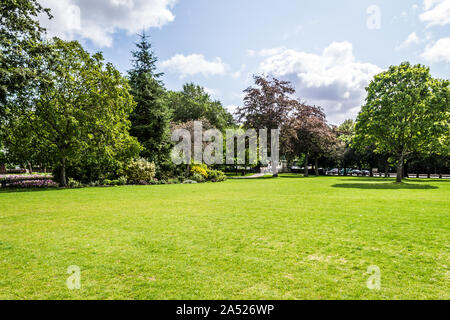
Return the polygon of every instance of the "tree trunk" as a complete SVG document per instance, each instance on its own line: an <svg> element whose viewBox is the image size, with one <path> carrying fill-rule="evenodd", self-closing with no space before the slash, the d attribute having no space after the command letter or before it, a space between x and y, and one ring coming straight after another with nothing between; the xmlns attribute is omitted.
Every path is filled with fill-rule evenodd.
<svg viewBox="0 0 450 320"><path fill-rule="evenodd" d="M389 168L388 170L389 166L387 162L386 161L384 176L386 179L388 176L388 172Z"/></svg>
<svg viewBox="0 0 450 320"><path fill-rule="evenodd" d="M306 152L305 156L304 165L304 176L307 177L309 176L308 168L309 162L308 155Z"/></svg>
<svg viewBox="0 0 450 320"><path fill-rule="evenodd" d="M60 187L65 187L67 186L66 175L66 160L64 156L61 161L60 178Z"/></svg>
<svg viewBox="0 0 450 320"><path fill-rule="evenodd" d="M32 174L33 172L33 170L31 162L27 162L27 163L29 174Z"/></svg>
<svg viewBox="0 0 450 320"><path fill-rule="evenodd" d="M402 182L403 172L403 167L404 159L403 155L400 155L398 161L397 166L397 170L396 181L397 183L401 183Z"/></svg>
<svg viewBox="0 0 450 320"><path fill-rule="evenodd" d="M319 176L318 163L318 159L316 156L315 161L315 163L314 168L316 177L317 176Z"/></svg>

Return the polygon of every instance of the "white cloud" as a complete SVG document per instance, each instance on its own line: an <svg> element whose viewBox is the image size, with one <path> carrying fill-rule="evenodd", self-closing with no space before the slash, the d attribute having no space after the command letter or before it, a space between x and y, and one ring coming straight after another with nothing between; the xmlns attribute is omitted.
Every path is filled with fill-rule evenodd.
<svg viewBox="0 0 450 320"><path fill-rule="evenodd" d="M246 51L246 55L249 57L254 57L256 55L256 51L251 49L247 49Z"/></svg>
<svg viewBox="0 0 450 320"><path fill-rule="evenodd" d="M366 96L365 88L372 79L374 75L382 71L378 66L368 63L362 63L355 61L352 44L348 42L332 42L320 55L289 49L265 59L260 66L261 71L279 77L292 81L296 88L297 94L301 99L305 99L310 103L322 106L325 110L329 119L333 123L339 123L347 118L356 116Z"/></svg>
<svg viewBox="0 0 450 320"><path fill-rule="evenodd" d="M398 50L408 47L410 45L414 44L418 44L420 43L420 39L419 38L415 32L412 32L407 38L407 39L398 46L395 48Z"/></svg>
<svg viewBox="0 0 450 320"><path fill-rule="evenodd" d="M237 79L240 78L243 72L246 68L246 64L242 64L240 70L237 71L232 73L231 76L233 79Z"/></svg>
<svg viewBox="0 0 450 320"><path fill-rule="evenodd" d="M177 54L171 58L162 62L161 67L173 73L179 73L181 78L198 74L201 74L205 76L212 75L218 75L225 74L227 67L218 56L215 60L211 61L206 60L204 56L200 54L193 54L186 56L181 54Z"/></svg>
<svg viewBox="0 0 450 320"><path fill-rule="evenodd" d="M450 0L424 0L424 12L420 16L420 20L428 23L428 26L432 26L437 25L443 26L450 23Z"/></svg>
<svg viewBox="0 0 450 320"><path fill-rule="evenodd" d="M263 57L272 56L280 53L287 49L283 47L278 47L276 48L263 49L258 52L259 55Z"/></svg>
<svg viewBox="0 0 450 320"><path fill-rule="evenodd" d="M45 7L49 7L54 18L50 21L44 17L40 18L42 25L48 29L48 36L57 36L63 39L69 40L78 39L88 39L92 41L97 45L104 47L111 47L113 43L113 34L119 30L124 30L130 35L151 27L160 27L174 20L174 16L170 9L175 4L175 0L93 0L89 1L83 0L41 0L40 3Z"/></svg>
<svg viewBox="0 0 450 320"><path fill-rule="evenodd" d="M218 98L220 94L220 90L216 89L208 88L209 87L204 87L204 91L209 94L212 98L216 99Z"/></svg>
<svg viewBox="0 0 450 320"><path fill-rule="evenodd" d="M238 79L241 75L241 71L237 71L233 73L232 72L231 77L234 79Z"/></svg>
<svg viewBox="0 0 450 320"><path fill-rule="evenodd" d="M425 50L422 54L421 56L426 60L430 62L437 62L441 61L450 62L450 37L446 38L443 38L438 40L438 41L431 45L427 46Z"/></svg>
<svg viewBox="0 0 450 320"><path fill-rule="evenodd" d="M232 104L230 105L229 105L225 107L229 113L234 114L234 113L238 107L238 106Z"/></svg>
<svg viewBox="0 0 450 320"><path fill-rule="evenodd" d="M259 50L246 49L246 55L249 57L256 57L254 56L265 57L272 56L278 54L282 52L287 49L284 47L277 47L273 48L266 48Z"/></svg>

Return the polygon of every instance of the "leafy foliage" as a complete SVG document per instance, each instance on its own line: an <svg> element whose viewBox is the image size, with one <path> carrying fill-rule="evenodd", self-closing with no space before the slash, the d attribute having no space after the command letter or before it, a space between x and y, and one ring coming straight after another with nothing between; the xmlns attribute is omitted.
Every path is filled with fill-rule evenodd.
<svg viewBox="0 0 450 320"><path fill-rule="evenodd" d="M206 181L205 175L204 177L202 174L195 172L191 174L191 178L192 180L197 182L198 183L202 183Z"/></svg>
<svg viewBox="0 0 450 320"><path fill-rule="evenodd" d="M286 123L289 119L290 112L299 105L299 102L291 97L295 92L295 90L290 82L262 76L254 76L255 86L247 88L244 92L244 105L236 110L235 116L239 122L243 123L244 127L258 129L269 129L268 141L271 141L270 129L280 129L282 138L285 134ZM274 162L274 153L271 152L272 158L272 162ZM276 165L272 167L277 168Z"/></svg>
<svg viewBox="0 0 450 320"><path fill-rule="evenodd" d="M42 57L41 65L43 78L37 80L29 91L18 94L15 103L18 112L11 116L10 124L19 123L25 128L29 139L38 141L41 145L45 143L46 147L58 162L60 185L66 186L66 163L76 165L81 163L96 164L99 170L112 165L117 167L122 162L135 156L140 149L138 142L128 134L129 125L128 116L135 106L132 98L128 91L128 83L111 64L103 64L103 56L99 53L92 55L85 51L78 42L66 42L55 38L48 46L51 53ZM7 131L14 132L15 126L6 126Z"/></svg>
<svg viewBox="0 0 450 320"><path fill-rule="evenodd" d="M131 53L133 57L132 64L132 69L128 72L130 87L130 91L136 103L136 107L130 117L131 123L131 127L130 132L132 136L136 137L143 147L141 155L149 160L163 166L169 162L170 158L170 151L172 147L169 129L170 125L171 113L166 103L165 98L166 93L162 83L159 79L163 73L156 73L156 65L157 59L152 51L148 36L144 34L140 36L140 42L136 44L137 49Z"/></svg>
<svg viewBox="0 0 450 320"><path fill-rule="evenodd" d="M204 165L193 165L190 170L191 174L199 174L203 176L206 180L208 178L208 174L206 165L202 164Z"/></svg>
<svg viewBox="0 0 450 320"><path fill-rule="evenodd" d="M238 108L236 112L236 117L238 121L243 123L245 127L252 128L259 128L276 129L281 128L283 124L287 122L290 112L300 103L296 100L290 97L295 91L291 83L287 81L282 81L275 78L270 78L262 76L254 76L255 83L256 87L250 87L244 90L244 106Z"/></svg>
<svg viewBox="0 0 450 320"><path fill-rule="evenodd" d="M7 100L20 90L23 90L30 80L34 79L39 76L37 58L45 48L41 42L42 36L45 31L39 24L36 17L40 14L44 14L51 18L49 10L42 7L37 0L2 0L0 3L0 107L0 116L6 115L7 111Z"/></svg>
<svg viewBox="0 0 450 320"><path fill-rule="evenodd" d="M207 119L212 126L222 131L229 127L234 125L233 117L222 105L220 101L212 100L209 94L205 92L203 87L190 83L188 83L183 86L183 90L179 92L170 91L167 97L168 103L173 113L173 122L182 123L203 119Z"/></svg>
<svg viewBox="0 0 450 320"><path fill-rule="evenodd" d="M125 172L129 182L134 183L138 183L142 181L147 182L151 182L155 175L155 164L144 159L138 159L136 160L132 160L128 165Z"/></svg>
<svg viewBox="0 0 450 320"><path fill-rule="evenodd" d="M388 70L377 75L367 88L368 95L365 104L358 116L356 126L355 147L360 148L374 144L375 152L388 154L396 157L397 171L397 182L401 182L404 159L414 152L427 152L436 145L436 141L442 141L449 136L450 114L450 89L448 80L433 79L428 68L421 65L415 65L405 62L398 66L391 66Z"/></svg>
<svg viewBox="0 0 450 320"><path fill-rule="evenodd" d="M317 161L319 157L336 153L338 148L342 147L341 143L333 129L327 124L325 115L320 107L312 106L302 103L295 104L295 106L291 116L285 125L285 135L284 140L286 141L287 151L296 155L304 153L304 160L305 176L308 176L308 172L309 160L311 156L315 157ZM316 173L317 175L317 164L316 162Z"/></svg>
<svg viewBox="0 0 450 320"><path fill-rule="evenodd" d="M214 170L208 169L207 172L208 176L208 180L212 182L220 182L225 181L227 177L226 177L225 173L219 170Z"/></svg>

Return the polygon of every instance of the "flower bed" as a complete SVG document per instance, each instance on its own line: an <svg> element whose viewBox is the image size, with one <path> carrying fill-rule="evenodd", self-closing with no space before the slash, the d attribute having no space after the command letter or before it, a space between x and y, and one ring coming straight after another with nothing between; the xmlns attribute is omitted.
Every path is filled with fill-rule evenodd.
<svg viewBox="0 0 450 320"><path fill-rule="evenodd" d="M17 188L45 188L56 187L59 185L51 180L25 180L23 181L14 182L7 185L10 187Z"/></svg>
<svg viewBox="0 0 450 320"><path fill-rule="evenodd" d="M52 177L47 175L4 175L0 177L0 184L2 188L8 187L23 188L28 188L49 187L55 187L58 185L52 181Z"/></svg>

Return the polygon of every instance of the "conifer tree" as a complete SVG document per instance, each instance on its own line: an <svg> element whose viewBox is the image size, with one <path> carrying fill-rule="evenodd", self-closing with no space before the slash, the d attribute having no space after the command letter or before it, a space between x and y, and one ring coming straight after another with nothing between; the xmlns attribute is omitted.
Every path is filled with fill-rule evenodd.
<svg viewBox="0 0 450 320"><path fill-rule="evenodd" d="M156 72L156 66L157 58L152 50L148 35L143 34L139 35L140 39L136 45L137 49L132 52L132 69L128 71L131 92L137 105L130 118L132 124L130 133L137 138L144 148L140 155L151 161L154 161L159 168L167 164L170 159L170 153L172 145L170 141L170 125L171 113L165 101L166 91L160 78L164 74Z"/></svg>

